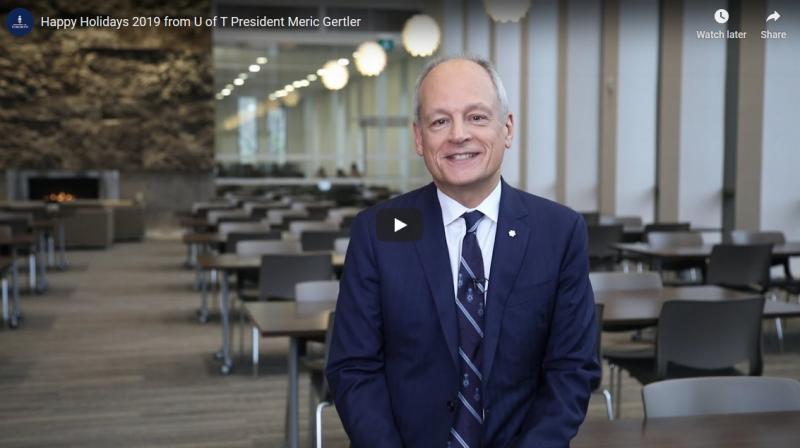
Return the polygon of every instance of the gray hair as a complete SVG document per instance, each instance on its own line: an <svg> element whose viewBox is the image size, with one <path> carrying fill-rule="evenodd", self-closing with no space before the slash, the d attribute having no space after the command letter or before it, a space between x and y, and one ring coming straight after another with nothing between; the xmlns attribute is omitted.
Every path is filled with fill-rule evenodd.
<svg viewBox="0 0 800 448"><path fill-rule="evenodd" d="M507 96L503 83L493 65L487 60L479 57L462 55L456 56L441 57L428 62L417 79L415 86L414 97L413 99L414 103L415 123L419 125L421 118L420 89L423 81L432 70L442 63L454 60L464 60L474 62L485 70L491 79L500 108L501 116L505 116L509 112L509 108Z"/></svg>

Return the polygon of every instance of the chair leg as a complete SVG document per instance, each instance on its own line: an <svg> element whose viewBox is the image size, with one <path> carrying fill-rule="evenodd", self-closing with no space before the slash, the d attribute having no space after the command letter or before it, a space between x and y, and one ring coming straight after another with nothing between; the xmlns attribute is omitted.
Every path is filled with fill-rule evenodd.
<svg viewBox="0 0 800 448"><path fill-rule="evenodd" d="M784 343L783 320L780 318L776 318L775 321L776 333L778 340L779 351L782 353L784 350Z"/></svg>
<svg viewBox="0 0 800 448"><path fill-rule="evenodd" d="M617 419L621 417L621 401L622 379L621 370L620 366L612 365L612 370L611 374L614 379L615 390L613 392L614 394L613 399L616 409L613 416Z"/></svg>
<svg viewBox="0 0 800 448"><path fill-rule="evenodd" d="M331 403L323 401L318 404L316 408L316 422L315 426L316 432L316 448L322 448L322 432L323 428L322 421L322 414L325 407L330 406Z"/></svg>
<svg viewBox="0 0 800 448"><path fill-rule="evenodd" d="M612 397L610 391L607 389L602 389L602 394L604 398L606 405L607 416L609 420L615 420L614 415L613 402Z"/></svg>
<svg viewBox="0 0 800 448"><path fill-rule="evenodd" d="M259 343L260 339L260 334L258 329L255 325L252 328L252 352L253 372L253 376L258 376L259 359L260 351Z"/></svg>
<svg viewBox="0 0 800 448"><path fill-rule="evenodd" d="M2 278L1 282L2 288L2 314L3 322L6 323L9 321L9 314L8 291L8 282L6 278Z"/></svg>

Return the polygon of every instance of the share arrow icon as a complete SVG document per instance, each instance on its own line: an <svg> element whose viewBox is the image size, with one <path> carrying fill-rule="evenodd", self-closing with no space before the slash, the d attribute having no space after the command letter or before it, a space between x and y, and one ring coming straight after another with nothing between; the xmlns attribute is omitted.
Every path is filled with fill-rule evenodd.
<svg viewBox="0 0 800 448"><path fill-rule="evenodd" d="M775 11L769 15L766 20L767 24L769 21L773 21L777 22L777 20L782 16L776 11Z"/></svg>

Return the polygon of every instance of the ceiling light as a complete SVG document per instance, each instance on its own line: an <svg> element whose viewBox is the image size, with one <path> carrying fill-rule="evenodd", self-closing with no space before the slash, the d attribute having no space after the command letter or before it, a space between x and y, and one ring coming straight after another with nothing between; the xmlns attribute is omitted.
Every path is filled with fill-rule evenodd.
<svg viewBox="0 0 800 448"><path fill-rule="evenodd" d="M217 93L215 96L216 99L219 100L223 99L224 97L221 93Z"/></svg>
<svg viewBox="0 0 800 448"><path fill-rule="evenodd" d="M301 80L295 82L299 84L299 87L308 87L310 84L311 83L307 80Z"/></svg>
<svg viewBox="0 0 800 448"><path fill-rule="evenodd" d="M281 98L287 95L288 93L284 90L277 90L279 91L275 92L275 96L278 98Z"/></svg>
<svg viewBox="0 0 800 448"><path fill-rule="evenodd" d="M222 89L220 93L224 96L227 96L231 94L231 90L226 88L227 89Z"/></svg>
<svg viewBox="0 0 800 448"><path fill-rule="evenodd" d="M230 84L230 83L225 86L225 89L229 90L233 90L234 88L233 84Z"/></svg>
<svg viewBox="0 0 800 448"><path fill-rule="evenodd" d="M439 27L435 20L427 15L419 14L413 16L407 20L403 28L402 34L402 38L405 49L413 56L423 57L432 55L436 50L440 44L441 34Z"/></svg>
<svg viewBox="0 0 800 448"><path fill-rule="evenodd" d="M233 82L234 85L239 86L243 85L244 84L244 80L240 78L236 78Z"/></svg>
<svg viewBox="0 0 800 448"><path fill-rule="evenodd" d="M258 64L262 65L267 63L268 61L269 60L265 57L258 57L256 60L257 64Z"/></svg>
<svg viewBox="0 0 800 448"><path fill-rule="evenodd" d="M253 64L249 66L249 71L254 73L260 71L261 67L260 66L256 64Z"/></svg>
<svg viewBox="0 0 800 448"><path fill-rule="evenodd" d="M283 90L285 90L287 92L291 92L295 90L295 88L291 85L287 84L284 88Z"/></svg>
<svg viewBox="0 0 800 448"><path fill-rule="evenodd" d="M496 22L517 22L525 16L530 7L531 1L529 0L483 0L484 7L488 15Z"/></svg>
<svg viewBox="0 0 800 448"><path fill-rule="evenodd" d="M305 78L309 81L316 81L317 79L317 75L315 74L310 74Z"/></svg>
<svg viewBox="0 0 800 448"><path fill-rule="evenodd" d="M298 88L302 87L302 85L301 81L297 80L298 81L294 81L292 84L293 87Z"/></svg>
<svg viewBox="0 0 800 448"><path fill-rule="evenodd" d="M285 96L282 99L283 103L288 107L292 107L296 106L299 102L300 98L299 93L295 91L289 93Z"/></svg>
<svg viewBox="0 0 800 448"><path fill-rule="evenodd" d="M323 76L324 70L325 69L321 68L317 70L316 73L317 76Z"/></svg>
<svg viewBox="0 0 800 448"><path fill-rule="evenodd" d="M377 43L373 41L369 41L361 44L356 51L354 59L357 69L362 75L369 76L376 76L380 74L386 66L387 58L385 50Z"/></svg>
<svg viewBox="0 0 800 448"><path fill-rule="evenodd" d="M349 60L346 58L341 58L339 59L338 59L337 63L341 65L341 66L345 66L349 65Z"/></svg>
<svg viewBox="0 0 800 448"><path fill-rule="evenodd" d="M245 73L240 73L238 76L239 79L246 80L248 77L249 76Z"/></svg>
<svg viewBox="0 0 800 448"><path fill-rule="evenodd" d="M347 84L349 77L349 73L346 67L335 60L331 60L326 63L323 68L322 81L325 87L331 90L338 90L343 88Z"/></svg>

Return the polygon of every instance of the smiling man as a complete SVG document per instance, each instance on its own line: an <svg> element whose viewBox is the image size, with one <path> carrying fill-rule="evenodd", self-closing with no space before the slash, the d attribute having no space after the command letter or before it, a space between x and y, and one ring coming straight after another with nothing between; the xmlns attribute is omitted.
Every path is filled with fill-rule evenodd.
<svg viewBox="0 0 800 448"><path fill-rule="evenodd" d="M416 85L414 133L416 152L423 157L434 183L363 211L354 222L342 278L327 373L337 410L354 447L567 447L584 418L589 396L600 375L595 353L596 333L593 296L589 282L585 224L580 215L558 204L512 188L500 179L504 152L512 145L514 122L500 78L487 61L471 58L450 58L432 62L423 71ZM414 242L380 241L376 235L376 214L391 208L417 208L423 216L422 238Z"/></svg>

